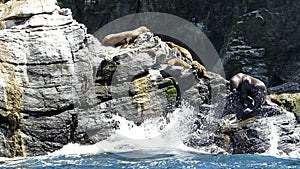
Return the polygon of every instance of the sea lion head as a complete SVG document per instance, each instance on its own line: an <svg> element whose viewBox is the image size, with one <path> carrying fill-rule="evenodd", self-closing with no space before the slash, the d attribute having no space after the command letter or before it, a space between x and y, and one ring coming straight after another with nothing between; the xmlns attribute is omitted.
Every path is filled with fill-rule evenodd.
<svg viewBox="0 0 300 169"><path fill-rule="evenodd" d="M146 28L148 27L142 26L138 28L139 32L143 33L148 32L150 32L150 29Z"/></svg>
<svg viewBox="0 0 300 169"><path fill-rule="evenodd" d="M239 90L239 87L241 83L243 75L244 76L246 75L242 73L239 73L235 75L230 79L230 87L231 91Z"/></svg>

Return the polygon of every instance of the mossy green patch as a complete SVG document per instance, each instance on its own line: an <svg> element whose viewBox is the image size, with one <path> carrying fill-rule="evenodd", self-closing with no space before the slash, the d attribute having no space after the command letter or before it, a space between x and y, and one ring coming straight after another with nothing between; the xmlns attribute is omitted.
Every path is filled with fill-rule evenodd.
<svg viewBox="0 0 300 169"><path fill-rule="evenodd" d="M116 69L116 65L113 63L109 63L109 64L105 66L103 70L104 76L106 80L111 80L112 76Z"/></svg>
<svg viewBox="0 0 300 169"><path fill-rule="evenodd" d="M298 122L300 123L300 93L294 93L292 94L286 93L278 95L271 95L271 97L275 98L280 100L284 108L289 111L294 113Z"/></svg>
<svg viewBox="0 0 300 169"><path fill-rule="evenodd" d="M100 85L95 87L97 87L97 92L96 92L98 100L99 98L99 103L101 103L112 99L112 97L110 93L109 92L108 86L106 85Z"/></svg>
<svg viewBox="0 0 300 169"><path fill-rule="evenodd" d="M109 72L114 72L116 67L114 64L109 64L105 67L104 71Z"/></svg>
<svg viewBox="0 0 300 169"><path fill-rule="evenodd" d="M293 112L298 115L300 115L300 93L296 93L292 94L284 93L285 94L275 95L271 95L271 96L280 100L282 104L288 111Z"/></svg>
<svg viewBox="0 0 300 169"><path fill-rule="evenodd" d="M165 94L166 98L169 98L167 99L172 98L178 97L177 96L177 91L174 85L170 85L172 86L168 86L166 91Z"/></svg>

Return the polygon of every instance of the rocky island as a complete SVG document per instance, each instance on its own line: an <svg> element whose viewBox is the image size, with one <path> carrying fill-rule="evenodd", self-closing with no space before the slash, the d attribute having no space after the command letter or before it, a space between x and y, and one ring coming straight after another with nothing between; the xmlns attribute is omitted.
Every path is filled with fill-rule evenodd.
<svg viewBox="0 0 300 169"><path fill-rule="evenodd" d="M299 96L300 88L298 77L294 80L287 76L288 82L268 89L273 98L277 98L280 104L270 104L268 101L252 112L244 115L241 97L238 92L231 92L228 80L220 75L208 70L207 77L199 76L191 60L187 59L180 50L171 47L160 37L149 31L140 34L126 46L105 46L96 38L92 35L87 33L87 28L73 19L71 10L59 7L54 0L24 0L19 1L11 0L0 5L2 30L0 30L0 67L1 71L0 78L0 157L32 156L43 155L60 149L69 143L94 144L110 137L114 132L120 128L118 120L114 119L115 114L122 117L138 126L148 119L162 117L168 122L168 115L173 113L176 108L180 108L183 104L188 103L194 111L193 117L188 124L189 136L182 140L185 145L214 154L265 153L275 147L270 143L274 135L278 137L276 148L282 154L288 156L300 153ZM255 49L244 44L243 39L229 38L226 54L225 64L237 63L232 56L240 55L244 59L250 55L261 58L264 52L263 48ZM177 65L169 64L171 59L179 59L190 66ZM250 13L246 19L251 18L254 14ZM247 68L243 73L249 73ZM267 73L260 77L267 77Z"/></svg>

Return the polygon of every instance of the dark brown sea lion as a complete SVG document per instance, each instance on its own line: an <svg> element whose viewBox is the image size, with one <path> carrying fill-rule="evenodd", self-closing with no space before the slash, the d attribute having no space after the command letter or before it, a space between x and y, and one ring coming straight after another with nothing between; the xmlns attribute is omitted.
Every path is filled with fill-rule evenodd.
<svg viewBox="0 0 300 169"><path fill-rule="evenodd" d="M248 75L242 73L238 73L230 79L230 85L232 90L236 90L240 92L243 106L246 109L253 111L255 110L263 104L266 100L267 88L263 82L258 79ZM254 102L252 106L252 101Z"/></svg>

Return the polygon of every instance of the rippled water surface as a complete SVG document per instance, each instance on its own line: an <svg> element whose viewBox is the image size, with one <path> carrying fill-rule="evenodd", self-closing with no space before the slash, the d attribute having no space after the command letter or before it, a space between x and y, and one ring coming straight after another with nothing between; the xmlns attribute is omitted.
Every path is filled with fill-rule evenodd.
<svg viewBox="0 0 300 169"><path fill-rule="evenodd" d="M283 159L270 156L254 155L239 155L219 156L215 156L196 153L188 152L182 152L175 154L155 154L139 152L127 152L123 153L105 153L87 156L54 156L56 157L46 156L22 159L17 159L6 161L2 160L2 164L0 164L0 168L90 168L161 168L200 168L223 169L236 168L251 169L255 168L272 169L278 169L280 168L285 169L289 168L293 169L300 168L300 159Z"/></svg>
<svg viewBox="0 0 300 169"><path fill-rule="evenodd" d="M0 157L0 168L64 168L68 169L73 168L84 168L88 169L97 168L151 168L155 169L160 168L175 168L218 169L234 169L238 168L245 169L300 169L300 165L299 150L294 150L298 153L288 155L287 158L281 158L280 153L277 149L277 139L276 128L272 128L270 143L271 145L270 150L263 155L254 154L234 155L212 155L204 149L195 149L185 146L181 141L189 131L188 127L185 128L182 124L190 126L189 122L192 117L192 110L187 107L175 111L170 123L166 123L162 120L152 120L146 121L140 126L136 126L131 122L119 117L113 117L120 122L120 129L113 135L107 139L99 142L93 145L68 144L61 149L45 156L9 159ZM211 147L207 147L209 150Z"/></svg>

